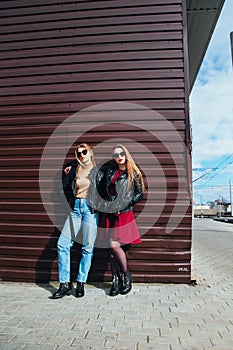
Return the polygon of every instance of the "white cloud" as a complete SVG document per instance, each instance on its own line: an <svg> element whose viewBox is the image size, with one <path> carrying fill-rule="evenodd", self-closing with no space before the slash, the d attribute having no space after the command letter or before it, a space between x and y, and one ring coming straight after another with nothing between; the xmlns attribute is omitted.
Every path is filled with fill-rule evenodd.
<svg viewBox="0 0 233 350"><path fill-rule="evenodd" d="M198 84L192 94L191 107L191 116L193 139L193 156L196 162L201 162L206 159L212 159L217 158L222 155L232 153L233 147L233 105L232 101L233 91L233 83L232 76L227 73L212 72L212 76L206 84Z"/></svg>

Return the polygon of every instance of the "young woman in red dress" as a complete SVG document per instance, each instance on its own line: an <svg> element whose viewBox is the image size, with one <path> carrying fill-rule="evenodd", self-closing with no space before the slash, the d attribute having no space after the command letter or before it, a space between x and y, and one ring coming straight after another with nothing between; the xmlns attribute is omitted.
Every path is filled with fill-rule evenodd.
<svg viewBox="0 0 233 350"><path fill-rule="evenodd" d="M137 244L142 243L133 212L133 208L135 204L143 198L144 184L142 175L140 171L127 148L124 145L118 144L113 148L113 160L102 166L99 170L97 176L97 190L102 199L103 199L100 218L100 235L103 239L103 230L107 238L111 247L110 263L113 279L110 295L115 296L119 294L125 294L129 293L132 287L132 280L131 275L128 269L127 262L126 252L129 248L131 244Z"/></svg>

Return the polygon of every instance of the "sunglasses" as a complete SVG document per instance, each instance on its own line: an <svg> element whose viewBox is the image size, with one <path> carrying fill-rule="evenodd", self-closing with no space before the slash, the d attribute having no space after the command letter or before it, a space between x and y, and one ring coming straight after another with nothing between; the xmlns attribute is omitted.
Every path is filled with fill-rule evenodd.
<svg viewBox="0 0 233 350"><path fill-rule="evenodd" d="M85 156L87 154L88 150L85 149L80 152L75 152L77 153L77 157L80 158L81 156Z"/></svg>
<svg viewBox="0 0 233 350"><path fill-rule="evenodd" d="M113 158L116 158L114 159L121 157L119 156L124 157L126 156L126 153L123 151L119 153L115 153L113 154Z"/></svg>

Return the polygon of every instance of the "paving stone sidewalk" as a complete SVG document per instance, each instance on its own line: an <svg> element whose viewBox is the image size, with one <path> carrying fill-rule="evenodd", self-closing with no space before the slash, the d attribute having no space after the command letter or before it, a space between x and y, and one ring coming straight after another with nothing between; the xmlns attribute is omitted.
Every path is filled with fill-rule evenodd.
<svg viewBox="0 0 233 350"><path fill-rule="evenodd" d="M0 283L0 350L51 350L84 349L105 350L109 349L130 350L233 350L233 258L232 251L233 225L203 220L194 220L193 251L193 278L197 279L197 286L192 286L181 284L134 284L132 292L125 296L120 295L113 298L108 295L109 283L86 285L86 294L84 298L78 299L74 297L74 293L56 301L48 298L58 284L53 282L51 286L38 286L34 284L10 283Z"/></svg>

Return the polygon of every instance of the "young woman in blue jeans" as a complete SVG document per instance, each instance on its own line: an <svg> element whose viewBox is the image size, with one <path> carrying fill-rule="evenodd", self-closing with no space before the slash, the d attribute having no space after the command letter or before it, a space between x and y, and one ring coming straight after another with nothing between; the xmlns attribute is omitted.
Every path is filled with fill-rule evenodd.
<svg viewBox="0 0 233 350"><path fill-rule="evenodd" d="M77 278L77 282L76 297L80 298L84 296L84 285L87 279L91 265L95 240L96 240L98 220L98 215L92 208L90 204L92 201L91 197L95 191L91 189L94 182L95 165L93 152L91 148L88 144L83 143L78 146L75 152L76 160L68 169L63 177L63 188L67 199L73 211L68 215L57 243L58 253L58 258L59 280L60 284L59 288L52 296L53 299L61 298L68 294L72 288L72 284L70 280L70 250L75 240L76 241L81 228L82 228L83 240L81 260L79 266L79 270Z"/></svg>

